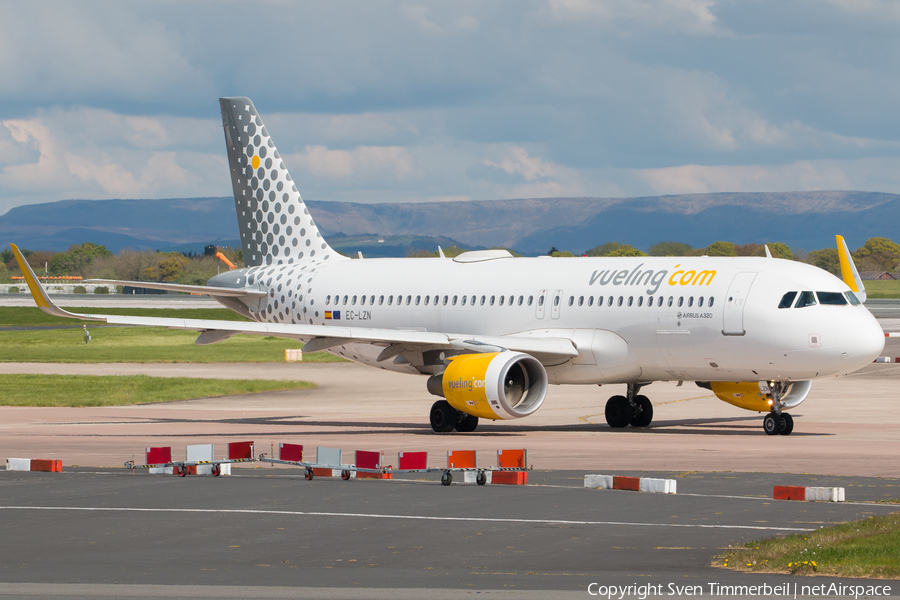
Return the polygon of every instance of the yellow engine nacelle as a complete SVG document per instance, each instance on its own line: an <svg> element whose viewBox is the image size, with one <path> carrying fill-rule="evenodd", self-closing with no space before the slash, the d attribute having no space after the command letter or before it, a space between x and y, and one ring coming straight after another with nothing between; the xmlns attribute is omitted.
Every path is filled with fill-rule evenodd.
<svg viewBox="0 0 900 600"><path fill-rule="evenodd" d="M470 415L493 420L520 418L531 414L539 408L547 394L548 378L543 365L532 356L520 352L504 351L492 353L469 354L452 357L444 372L429 379L428 390L433 394L444 397L453 408Z"/></svg>
<svg viewBox="0 0 900 600"><path fill-rule="evenodd" d="M702 387L707 387L713 391L718 398L728 403L743 409L760 412L769 412L772 408L771 396L761 390L758 382L709 382L709 384L702 384ZM806 399L811 388L812 381L800 381L789 383L779 399L785 409L796 407Z"/></svg>

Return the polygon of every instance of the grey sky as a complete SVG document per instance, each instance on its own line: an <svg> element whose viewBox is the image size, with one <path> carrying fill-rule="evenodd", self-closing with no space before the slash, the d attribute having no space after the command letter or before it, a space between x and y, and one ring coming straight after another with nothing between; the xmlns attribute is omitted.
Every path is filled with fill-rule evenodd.
<svg viewBox="0 0 900 600"><path fill-rule="evenodd" d="M253 99L306 199L376 202L562 196L629 196L711 191L773 191L851 189L900 192L900 3L874 0L768 1L660 0L503 2L57 2L3 2L0 35L0 212L21 204L71 198L134 198L230 195L217 97L243 94Z"/></svg>

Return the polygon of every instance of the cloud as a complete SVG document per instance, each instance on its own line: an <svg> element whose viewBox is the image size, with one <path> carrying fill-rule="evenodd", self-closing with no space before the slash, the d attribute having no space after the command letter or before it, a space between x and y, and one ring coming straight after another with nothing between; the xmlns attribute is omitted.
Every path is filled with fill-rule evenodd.
<svg viewBox="0 0 900 600"><path fill-rule="evenodd" d="M362 146L349 150L331 150L324 146L307 146L305 153L293 155L287 159L299 165L307 172L316 177L343 179L351 177L359 178L388 177L399 180L415 176L419 173L412 156L407 149L396 147L380 147Z"/></svg>
<svg viewBox="0 0 900 600"><path fill-rule="evenodd" d="M478 31L480 23L477 19L469 15L462 15L450 18L444 26L439 26L429 18L433 11L433 7L415 4L403 4L400 9L403 17L417 27L419 32L425 35L453 36Z"/></svg>
<svg viewBox="0 0 900 600"><path fill-rule="evenodd" d="M649 27L654 29L671 28L690 33L710 34L716 31L716 17L710 9L716 3L712 0L549 0L548 5L554 17L564 22L578 21L587 19L610 26L641 27Z"/></svg>

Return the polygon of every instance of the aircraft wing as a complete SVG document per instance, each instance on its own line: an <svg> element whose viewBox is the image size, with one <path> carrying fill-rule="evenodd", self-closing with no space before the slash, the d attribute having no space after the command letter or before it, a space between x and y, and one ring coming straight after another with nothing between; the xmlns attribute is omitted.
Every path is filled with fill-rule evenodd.
<svg viewBox="0 0 900 600"><path fill-rule="evenodd" d="M496 351L503 349L518 351L534 355L538 360L555 362L579 355L571 340L566 338L498 336L487 336L393 329L363 328L300 324L290 324L191 319L72 313L58 307L53 303L16 245L10 244L20 268L38 307L46 313L58 316L121 325L161 327L202 332L195 343L202 345L214 343L238 334L264 335L297 339L307 341L304 350L308 352L322 350L350 343L366 343L386 346L379 360L385 360L401 354L404 350L431 348L463 349L475 352Z"/></svg>
<svg viewBox="0 0 900 600"><path fill-rule="evenodd" d="M216 287L210 286L188 285L160 282L139 282L122 280L90 279L85 283L96 283L106 285L124 286L180 292L224 297L236 297L261 298L267 295L265 291L257 289Z"/></svg>

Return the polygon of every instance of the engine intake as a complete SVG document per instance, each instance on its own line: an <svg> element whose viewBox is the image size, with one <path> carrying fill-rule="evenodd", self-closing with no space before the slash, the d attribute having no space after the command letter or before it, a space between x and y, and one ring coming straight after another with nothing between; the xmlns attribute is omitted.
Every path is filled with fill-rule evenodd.
<svg viewBox="0 0 900 600"><path fill-rule="evenodd" d="M453 357L443 373L429 378L427 388L430 393L446 398L452 407L467 414L494 420L516 419L530 415L540 407L546 397L548 386L548 377L542 364L532 356L520 352L505 351L497 353L467 354Z"/></svg>

